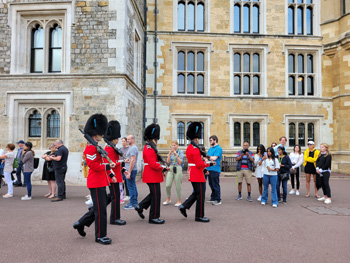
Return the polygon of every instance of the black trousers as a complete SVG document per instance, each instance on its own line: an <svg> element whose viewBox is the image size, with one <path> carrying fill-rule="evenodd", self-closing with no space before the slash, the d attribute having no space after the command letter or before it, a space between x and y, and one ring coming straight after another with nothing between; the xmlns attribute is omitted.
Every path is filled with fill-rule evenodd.
<svg viewBox="0 0 350 263"><path fill-rule="evenodd" d="M57 186L57 197L60 198L66 198L66 191L65 178L67 170L67 167L61 167L59 168L55 168L54 170L55 174L55 178Z"/></svg>
<svg viewBox="0 0 350 263"><path fill-rule="evenodd" d="M296 177L296 189L299 190L300 185L300 181L299 176L300 178L299 172L299 168L300 167L296 168L296 172L295 176L294 174L290 174L291 178L291 185L293 190L295 187L294 176Z"/></svg>
<svg viewBox="0 0 350 263"><path fill-rule="evenodd" d="M120 194L119 183L111 183L109 187L110 191L110 192L107 197L107 205L111 203L111 210L110 217L110 221L116 221L114 220L120 219Z"/></svg>
<svg viewBox="0 0 350 263"><path fill-rule="evenodd" d="M90 188L91 197L93 201L93 206L89 208L89 211L82 217L78 220L79 223L83 225L88 227L95 221L95 238L104 237L107 235L107 196L106 189L105 187L101 187L99 188Z"/></svg>
<svg viewBox="0 0 350 263"><path fill-rule="evenodd" d="M139 204L140 208L148 210L147 209L150 207L149 215L149 219L155 219L160 217L160 206L161 196L160 183L147 183L148 187L149 185L150 192Z"/></svg>
<svg viewBox="0 0 350 263"><path fill-rule="evenodd" d="M204 213L205 193L205 183L199 182L192 182L193 190L194 190L190 196L188 198L182 205L187 209L190 209L194 202L196 202L196 207L195 216L196 218L200 217L204 217Z"/></svg>
<svg viewBox="0 0 350 263"><path fill-rule="evenodd" d="M329 198L331 198L331 190L329 185L330 173L328 172L323 172L322 175L324 176L320 177L321 185L324 195L328 197Z"/></svg>

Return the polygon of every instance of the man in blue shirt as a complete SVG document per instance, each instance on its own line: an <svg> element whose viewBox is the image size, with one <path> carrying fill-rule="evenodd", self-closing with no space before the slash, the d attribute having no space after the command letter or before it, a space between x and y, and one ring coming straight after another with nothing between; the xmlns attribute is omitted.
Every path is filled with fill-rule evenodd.
<svg viewBox="0 0 350 263"><path fill-rule="evenodd" d="M220 164L222 157L222 149L218 144L218 139L216 135L212 135L209 139L210 144L211 146L209 150L208 151L207 155L210 156L210 161L215 161L216 163L217 164L206 168L208 170L209 174L209 185L212 191L210 200L206 201L208 202L212 202L213 205L219 205L223 202L221 202L221 197L220 186L219 177L221 172L221 168Z"/></svg>

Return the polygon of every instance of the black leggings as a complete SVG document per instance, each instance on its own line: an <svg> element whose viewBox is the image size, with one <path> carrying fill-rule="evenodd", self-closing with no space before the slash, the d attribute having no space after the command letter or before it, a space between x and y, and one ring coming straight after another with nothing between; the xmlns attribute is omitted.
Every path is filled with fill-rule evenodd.
<svg viewBox="0 0 350 263"><path fill-rule="evenodd" d="M297 188L295 189L299 190L300 185L299 174L299 168L300 167L296 168L296 175L295 173L296 179L296 184ZM295 187L294 178L294 174L290 174L291 178L291 181L292 189L296 188Z"/></svg>
<svg viewBox="0 0 350 263"><path fill-rule="evenodd" d="M320 177L321 185L324 195L328 197L329 198L331 198L331 190L329 185L330 173L328 172L323 172L322 175L324 176Z"/></svg>

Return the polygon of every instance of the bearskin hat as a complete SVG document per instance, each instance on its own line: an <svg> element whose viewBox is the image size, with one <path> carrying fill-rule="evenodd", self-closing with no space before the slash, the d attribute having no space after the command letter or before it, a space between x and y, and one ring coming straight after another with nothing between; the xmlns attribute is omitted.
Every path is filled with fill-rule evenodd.
<svg viewBox="0 0 350 263"><path fill-rule="evenodd" d="M118 121L114 120L112 122L111 120L108 124L105 136L104 136L107 140L111 141L115 139L117 139L121 137L120 130L120 123Z"/></svg>
<svg viewBox="0 0 350 263"><path fill-rule="evenodd" d="M84 129L84 133L85 133L91 136L98 135L103 135L105 134L108 123L107 117L102 114L93 114L95 115L90 116L85 125Z"/></svg>
<svg viewBox="0 0 350 263"><path fill-rule="evenodd" d="M192 122L189 126L187 130L187 131L186 135L189 140L192 140L196 138L201 138L201 132L202 128L201 123L197 122Z"/></svg>
<svg viewBox="0 0 350 263"><path fill-rule="evenodd" d="M146 127L146 128L144 132L144 140L148 141L154 139L159 140L160 136L160 126L157 124L153 123Z"/></svg>

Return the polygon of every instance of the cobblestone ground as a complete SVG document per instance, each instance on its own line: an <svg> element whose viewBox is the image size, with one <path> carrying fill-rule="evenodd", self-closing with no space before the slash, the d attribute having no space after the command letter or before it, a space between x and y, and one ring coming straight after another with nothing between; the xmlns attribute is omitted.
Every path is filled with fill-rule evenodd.
<svg viewBox="0 0 350 263"><path fill-rule="evenodd" d="M161 217L167 222L163 225L151 225L138 217L135 211L122 209L122 219L127 220L127 226L108 226L108 236L114 240L111 246L103 246L94 242L94 227L86 228L86 238L81 238L71 225L87 210L84 196L88 194L86 187L68 186L67 201L52 203L42 196L47 192L47 186L33 186L33 201L21 201L20 197L26 193L25 188L15 188L15 196L10 199L0 199L0 234L1 262L142 262L319 262L349 262L350 254L349 246L350 236L350 179L332 179L330 184L332 189L332 205L327 205L317 201L315 197L305 198L305 179L302 179L300 196L288 195L287 204L281 204L277 209L271 208L270 201L267 206L262 206L255 200L258 196L257 183L253 183L252 203L245 201L247 188L243 187L243 200L239 201L233 200L237 194L235 178L221 178L222 194L222 205L216 207L206 202L205 213L212 220L207 224L194 222L194 208L190 210L186 220L173 205L161 206ZM139 202L148 192L148 187L138 180ZM183 199L190 195L192 189L190 184L184 177L183 184ZM162 183L162 201L165 201L165 184ZM173 186L172 196L173 204L176 200L176 192ZM6 193L6 187L0 188L0 194ZM211 190L207 186L207 199Z"/></svg>

